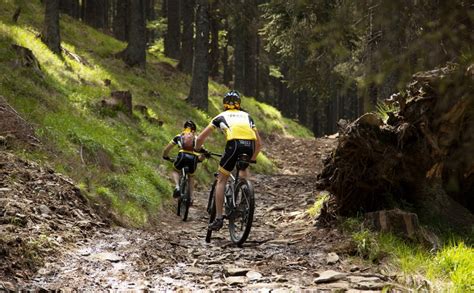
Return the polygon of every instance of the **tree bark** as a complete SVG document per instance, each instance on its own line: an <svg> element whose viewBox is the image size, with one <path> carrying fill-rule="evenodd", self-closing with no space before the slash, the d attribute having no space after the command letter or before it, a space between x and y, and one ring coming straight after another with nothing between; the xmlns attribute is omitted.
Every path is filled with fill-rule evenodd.
<svg viewBox="0 0 474 293"><path fill-rule="evenodd" d="M217 3L211 4L210 23L211 38L210 49L210 76L215 80L219 75L219 21L217 13L217 8L216 10Z"/></svg>
<svg viewBox="0 0 474 293"><path fill-rule="evenodd" d="M245 47L246 49L245 42L246 38L245 37L245 28L243 23L238 23L234 29L234 34L233 32L234 40L234 88L239 91L244 92L245 86Z"/></svg>
<svg viewBox="0 0 474 293"><path fill-rule="evenodd" d="M164 0L167 1L167 32L165 36L165 43L164 47L165 51L165 55L172 58L177 59L180 57L180 0Z"/></svg>
<svg viewBox="0 0 474 293"><path fill-rule="evenodd" d="M118 54L124 61L127 65L132 66L136 66L144 68L146 64L146 29L145 25L144 4L144 0L131 0L130 3L130 22L128 44L127 48L123 51Z"/></svg>
<svg viewBox="0 0 474 293"><path fill-rule="evenodd" d="M78 19L80 15L80 5L78 0L60 0L59 7L60 11L67 14L72 17Z"/></svg>
<svg viewBox="0 0 474 293"><path fill-rule="evenodd" d="M83 3L85 6L84 22L95 28L102 28L106 27L107 0L84 0Z"/></svg>
<svg viewBox="0 0 474 293"><path fill-rule="evenodd" d="M145 8L146 18L148 21L152 21L156 20L155 4L155 0L146 0L146 4ZM147 29L146 34L147 32L147 43L150 44L154 42L155 38L155 30L153 29Z"/></svg>
<svg viewBox="0 0 474 293"><path fill-rule="evenodd" d="M182 15L183 31L181 37L181 50L180 61L178 65L179 70L185 73L191 74L192 70L194 50L193 46L194 32L194 14L195 0L181 0L182 8Z"/></svg>
<svg viewBox="0 0 474 293"><path fill-rule="evenodd" d="M44 25L43 30L41 35L41 39L48 47L52 51L57 54L61 53L60 39L59 16L59 0L45 0L45 12Z"/></svg>
<svg viewBox="0 0 474 293"><path fill-rule="evenodd" d="M228 27L228 23L226 19L224 21L224 30L228 32L224 41L224 45L222 49L222 53L223 75L223 83L227 86L229 87L232 79L232 64L229 64L229 54L228 49L229 45L231 42L231 32Z"/></svg>
<svg viewBox="0 0 474 293"><path fill-rule="evenodd" d="M116 0L116 12L114 16L113 23L113 33L116 38L122 41L127 41L128 39L129 22L130 0Z"/></svg>
<svg viewBox="0 0 474 293"><path fill-rule="evenodd" d="M248 23L246 26L245 47L245 68L244 70L245 77L244 95L256 97L257 79L257 48L257 36L258 32L257 11L257 4L255 0L245 0L245 5L246 17L249 18Z"/></svg>
<svg viewBox="0 0 474 293"><path fill-rule="evenodd" d="M209 33L209 15L208 17L209 7L208 0L198 0L196 20L196 32L195 53L193 65L192 83L189 96L188 97L189 102L201 109L207 111L208 107L208 55Z"/></svg>

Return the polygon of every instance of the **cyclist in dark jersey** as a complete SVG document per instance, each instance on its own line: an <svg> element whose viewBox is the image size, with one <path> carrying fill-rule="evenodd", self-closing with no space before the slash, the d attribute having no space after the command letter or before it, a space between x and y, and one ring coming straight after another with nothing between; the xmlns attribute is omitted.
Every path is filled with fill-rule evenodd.
<svg viewBox="0 0 474 293"><path fill-rule="evenodd" d="M196 130L196 125L193 121L189 120L185 122L182 132L174 137L168 144L163 151L163 159L169 160L169 153L172 148L177 145L179 147L179 151L173 165L174 169L172 172L172 177L175 183L175 188L173 193L173 197L177 198L180 194L179 188L180 170L187 166L189 169L189 174L190 198L192 199L194 183L193 176L192 176L196 170L198 161L202 161L204 158L201 154L194 152L194 148L196 140L195 134Z"/></svg>
<svg viewBox="0 0 474 293"><path fill-rule="evenodd" d="M223 214L224 192L228 178L236 163L239 155L246 154L250 156L252 161L255 161L258 154L261 148L261 140L253 120L249 114L240 109L241 101L239 93L235 91L230 91L224 97L223 101L224 111L215 117L197 138L196 143L196 150L199 151L205 141L215 128L220 129L224 134L227 142L224 153L220 161L219 168L218 182L216 188L216 218L214 222L210 224L209 228L213 230L219 230L223 225ZM239 176L244 178L248 176L248 170L242 170Z"/></svg>

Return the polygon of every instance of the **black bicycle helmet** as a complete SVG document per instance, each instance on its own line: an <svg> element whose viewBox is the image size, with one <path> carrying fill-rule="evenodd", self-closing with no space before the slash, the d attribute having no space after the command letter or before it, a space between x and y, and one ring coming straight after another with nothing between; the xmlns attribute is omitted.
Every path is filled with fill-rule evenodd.
<svg viewBox="0 0 474 293"><path fill-rule="evenodd" d="M227 109L240 109L241 100L240 95L237 91L232 90L225 94L224 98L223 99L224 108Z"/></svg>
<svg viewBox="0 0 474 293"><path fill-rule="evenodd" d="M184 128L183 126L184 129L189 128L193 131L196 131L197 128L195 123L191 120L187 120L184 124Z"/></svg>

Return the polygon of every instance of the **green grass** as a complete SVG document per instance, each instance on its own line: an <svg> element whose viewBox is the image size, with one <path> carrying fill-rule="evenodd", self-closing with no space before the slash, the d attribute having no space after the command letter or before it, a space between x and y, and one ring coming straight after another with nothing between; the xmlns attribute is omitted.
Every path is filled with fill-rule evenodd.
<svg viewBox="0 0 474 293"><path fill-rule="evenodd" d="M435 292L473 292L474 288L474 248L461 240L453 240L453 237L447 237L442 247L434 253L430 252L426 246L411 241L407 241L389 233L376 233L364 228L360 219L355 218L345 219L341 226L344 232L350 234L353 242L357 248L357 255L371 262L391 263L391 269L388 273L402 274L403 276L410 277L417 276L429 280L432 285L431 289Z"/></svg>
<svg viewBox="0 0 474 293"><path fill-rule="evenodd" d="M326 192L322 192L320 193L319 193L312 207L308 209L308 213L311 218L315 218L319 216L320 213L324 203L329 199L329 194Z"/></svg>
<svg viewBox="0 0 474 293"><path fill-rule="evenodd" d="M184 120L193 119L198 126L198 131L204 128L213 116L220 112L221 97L229 89L212 81L209 85L209 112L199 111L185 102L191 80L190 76L164 69L163 63L175 65L176 61L162 56L160 42L153 46L147 56L148 61L146 71L127 67L122 61L113 56L127 45L65 15L61 15L61 31L62 47L83 58L85 65L65 55L58 56L50 52L37 36L42 27L43 11L39 1L4 0L0 12L0 92L15 109L35 127L36 134L43 144L37 149L20 149L16 152L24 157L42 162L72 177L86 194L95 202L104 206L121 222L134 226L145 226L154 218L162 203L170 198L171 188L169 178L170 164L161 160L161 152L170 139L180 131ZM243 97L243 104L255 119L259 130L263 133L275 133L283 135L311 136L310 131L285 118L274 108L258 102L254 98ZM162 126L151 124L139 113L134 111L133 116L103 112L98 105L101 99L108 97L113 90L130 90L133 96L133 103L146 105L151 116L164 122ZM17 64L15 51L10 47L13 43L29 48L41 64L41 72ZM199 184L209 184L218 163L214 160L208 160L199 167L196 177ZM271 174L275 165L262 153L254 170ZM216 152L222 151L224 143L219 134L214 134L206 144L209 149ZM18 23L12 23L11 18L18 4L23 8ZM112 81L109 87L104 84L105 79Z"/></svg>

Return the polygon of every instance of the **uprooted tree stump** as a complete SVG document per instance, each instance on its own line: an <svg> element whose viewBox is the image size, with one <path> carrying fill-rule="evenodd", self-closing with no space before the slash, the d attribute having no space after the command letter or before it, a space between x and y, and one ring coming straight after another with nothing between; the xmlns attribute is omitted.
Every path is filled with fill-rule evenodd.
<svg viewBox="0 0 474 293"><path fill-rule="evenodd" d="M443 192L474 212L474 127L474 101L473 96L474 66L464 68L451 64L445 67L430 71L415 74L412 81L404 92L393 95L387 102L396 104L400 110L389 114L386 123L373 113L365 114L352 123L341 123L338 146L324 163L324 168L318 179L319 188L329 190L334 196L336 213L342 215L353 215L359 212L369 212L399 206L401 202L413 203L434 200L431 195L424 193L425 186L430 186L438 180Z"/></svg>
<svg viewBox="0 0 474 293"><path fill-rule="evenodd" d="M130 92L131 91L114 91L111 93L111 97L104 99L101 100L100 104L103 109L105 109L115 111L119 111L123 112L129 116L131 117L132 115L132 96Z"/></svg>

